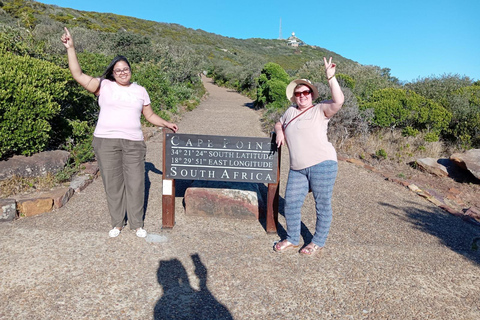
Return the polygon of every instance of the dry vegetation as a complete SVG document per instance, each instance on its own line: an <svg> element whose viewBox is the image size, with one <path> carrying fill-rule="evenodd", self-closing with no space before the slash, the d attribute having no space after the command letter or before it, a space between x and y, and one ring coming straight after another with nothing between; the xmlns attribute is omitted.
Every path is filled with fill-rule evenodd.
<svg viewBox="0 0 480 320"><path fill-rule="evenodd" d="M10 178L4 180L0 180L0 198L6 198L20 194L27 193L44 190L48 190L58 185L58 181L53 174L49 173L47 175L38 177L26 177L14 176Z"/></svg>

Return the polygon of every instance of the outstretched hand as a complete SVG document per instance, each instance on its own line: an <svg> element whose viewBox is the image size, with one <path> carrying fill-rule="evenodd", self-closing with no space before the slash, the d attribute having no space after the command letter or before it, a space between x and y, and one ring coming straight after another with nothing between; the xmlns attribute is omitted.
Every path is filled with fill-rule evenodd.
<svg viewBox="0 0 480 320"><path fill-rule="evenodd" d="M64 33L61 38L61 40L64 45L67 49L75 47L74 46L73 40L71 35L66 27L64 27L65 32Z"/></svg>
<svg viewBox="0 0 480 320"><path fill-rule="evenodd" d="M325 57L324 56L324 61L326 73L327 79L329 79L335 75L335 71L336 65L335 63L332 63L332 57L330 57L328 63L327 61Z"/></svg>

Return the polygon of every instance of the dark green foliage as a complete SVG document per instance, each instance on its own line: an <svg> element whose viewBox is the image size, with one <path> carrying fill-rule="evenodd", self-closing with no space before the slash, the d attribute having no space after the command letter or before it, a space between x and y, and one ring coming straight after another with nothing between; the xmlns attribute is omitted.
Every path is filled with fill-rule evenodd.
<svg viewBox="0 0 480 320"><path fill-rule="evenodd" d="M354 90L355 86L355 80L351 77L345 74L339 73L337 73L336 76L337 79L342 88L343 87L344 87Z"/></svg>
<svg viewBox="0 0 480 320"><path fill-rule="evenodd" d="M27 57L21 57L8 52L0 54L0 137L0 158L17 153L28 155L44 150L48 144L52 128L50 122L61 110L61 102L67 95L65 88L67 81L67 71L49 63Z"/></svg>
<svg viewBox="0 0 480 320"><path fill-rule="evenodd" d="M448 97L448 104L452 110L452 120L449 127L449 133L448 138L453 141L456 141L463 148L468 149L473 147L477 148L480 147L480 86L473 85L475 86L465 87L458 90L452 95Z"/></svg>
<svg viewBox="0 0 480 320"><path fill-rule="evenodd" d="M364 101L361 105L361 109L374 109L374 115L373 122L380 127L395 128L404 128L408 127L424 131L432 131L438 136L442 131L446 130L451 119L451 113L438 104L415 93L416 92L400 89L387 88L375 91L368 100Z"/></svg>
<svg viewBox="0 0 480 320"><path fill-rule="evenodd" d="M267 63L262 70L259 78L258 79L257 98L254 105L258 107L263 107L267 106L274 109L280 109L289 104L285 94L287 85L290 81L288 75L279 64L272 63Z"/></svg>

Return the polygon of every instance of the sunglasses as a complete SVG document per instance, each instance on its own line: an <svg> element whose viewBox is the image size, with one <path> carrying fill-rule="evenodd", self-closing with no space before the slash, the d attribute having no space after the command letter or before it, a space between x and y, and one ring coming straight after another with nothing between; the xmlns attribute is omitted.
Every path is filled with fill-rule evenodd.
<svg viewBox="0 0 480 320"><path fill-rule="evenodd" d="M304 95L305 97L309 95L312 91L310 90L305 90L307 91L295 92L294 93L295 97L300 97L303 93L303 97Z"/></svg>

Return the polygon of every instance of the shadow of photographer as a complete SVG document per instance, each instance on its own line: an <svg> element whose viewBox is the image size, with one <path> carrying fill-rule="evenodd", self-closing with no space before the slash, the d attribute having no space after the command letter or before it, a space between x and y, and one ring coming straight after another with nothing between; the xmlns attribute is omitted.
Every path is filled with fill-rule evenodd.
<svg viewBox="0 0 480 320"><path fill-rule="evenodd" d="M154 308L154 320L167 319L234 319L226 307L216 300L207 287L207 270L197 253L191 256L195 269L195 273L199 280L199 290L192 288L186 270L182 264L178 259L173 259L164 261L160 261L157 273L157 279L163 290L163 295L157 302Z"/></svg>

